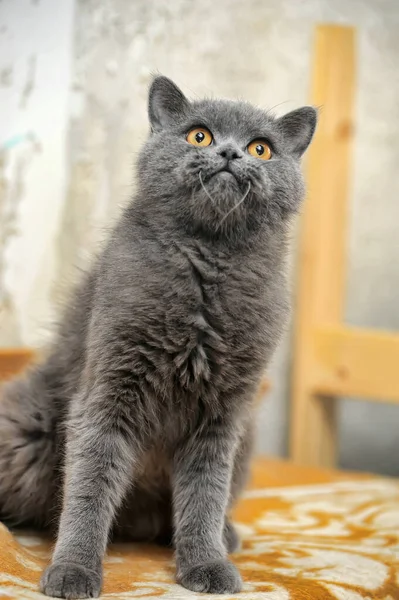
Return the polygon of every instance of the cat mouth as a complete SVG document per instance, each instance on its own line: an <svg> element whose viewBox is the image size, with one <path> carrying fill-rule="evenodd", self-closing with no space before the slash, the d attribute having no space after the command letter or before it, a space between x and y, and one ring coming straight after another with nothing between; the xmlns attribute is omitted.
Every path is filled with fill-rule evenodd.
<svg viewBox="0 0 399 600"><path fill-rule="evenodd" d="M228 166L226 166L214 173L213 177L220 175L223 177L233 177L237 182L237 178L236 176Z"/></svg>

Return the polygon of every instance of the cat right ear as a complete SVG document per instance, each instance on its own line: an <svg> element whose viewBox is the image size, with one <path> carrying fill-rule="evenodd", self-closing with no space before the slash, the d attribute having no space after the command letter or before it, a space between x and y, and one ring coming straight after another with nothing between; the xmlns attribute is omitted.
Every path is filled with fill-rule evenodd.
<svg viewBox="0 0 399 600"><path fill-rule="evenodd" d="M158 131L166 127L176 124L189 109L189 102L179 88L169 78L162 76L158 76L153 81L149 93L149 103L148 108L151 127L153 131Z"/></svg>
<svg viewBox="0 0 399 600"><path fill-rule="evenodd" d="M314 107L306 106L295 110L279 118L277 122L283 134L286 143L286 147L289 152L298 158L301 157L308 147L314 134L317 122L317 111Z"/></svg>

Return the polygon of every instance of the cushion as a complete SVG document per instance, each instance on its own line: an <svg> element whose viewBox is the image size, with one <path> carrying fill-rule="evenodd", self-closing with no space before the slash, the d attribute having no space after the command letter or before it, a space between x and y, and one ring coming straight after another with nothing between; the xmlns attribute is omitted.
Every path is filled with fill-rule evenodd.
<svg viewBox="0 0 399 600"><path fill-rule="evenodd" d="M399 600L399 482L385 478L300 467L281 461L258 459L254 462L252 482L232 516L243 538L242 550L231 557L243 575L244 588L242 593L223 597L248 600ZM141 598L148 600L160 598L178 600L219 597L189 592L175 583L173 554L171 550L150 545L132 544L115 544L110 547L105 562L103 598L124 600ZM52 542L33 532L12 533L0 524L0 599L43 599L37 588L40 575L50 556Z"/></svg>

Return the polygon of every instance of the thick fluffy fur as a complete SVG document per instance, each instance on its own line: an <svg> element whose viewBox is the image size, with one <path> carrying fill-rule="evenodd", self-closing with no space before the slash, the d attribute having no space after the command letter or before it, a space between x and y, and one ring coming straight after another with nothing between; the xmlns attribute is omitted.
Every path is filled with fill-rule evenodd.
<svg viewBox="0 0 399 600"><path fill-rule="evenodd" d="M58 526L58 538L51 566L42 577L41 590L48 595L69 598L98 596L101 586L101 565L110 531L132 539L172 540L176 548L177 579L190 590L232 594L241 588L240 575L225 555L237 545L237 537L226 515L246 480L252 437L251 399L278 340L287 314L284 262L289 221L304 195L299 160L312 138L316 120L314 108L303 108L278 119L245 103L212 100L190 103L172 82L159 76L150 89L149 111L152 130L138 162L138 192L131 206L127 208L94 266L76 291L47 360L24 378L4 387L0 407L0 513L15 522L33 522L44 527ZM207 127L215 137L211 146L199 149L186 141L187 130L198 125ZM267 139L272 148L272 158L267 161L248 155L247 144L258 138Z"/></svg>

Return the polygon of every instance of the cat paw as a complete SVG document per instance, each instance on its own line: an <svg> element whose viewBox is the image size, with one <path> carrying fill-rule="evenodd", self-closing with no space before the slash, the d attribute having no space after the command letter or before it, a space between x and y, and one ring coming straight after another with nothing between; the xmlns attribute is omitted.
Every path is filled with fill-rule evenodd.
<svg viewBox="0 0 399 600"><path fill-rule="evenodd" d="M49 566L44 573L41 579L40 586L40 591L44 594L51 597L71 599L92 598L100 596L102 580L101 573L86 568L74 563L61 562L63 563L55 563Z"/></svg>
<svg viewBox="0 0 399 600"><path fill-rule="evenodd" d="M224 544L226 549L229 554L239 551L241 547L241 541L237 532L233 524L227 519L226 519L224 528L223 537Z"/></svg>
<svg viewBox="0 0 399 600"><path fill-rule="evenodd" d="M178 579L178 583L190 590L198 593L204 592L214 594L226 594L239 592L242 588L242 581L239 572L233 564L227 561L220 560L214 562L197 565L186 570L181 573Z"/></svg>

